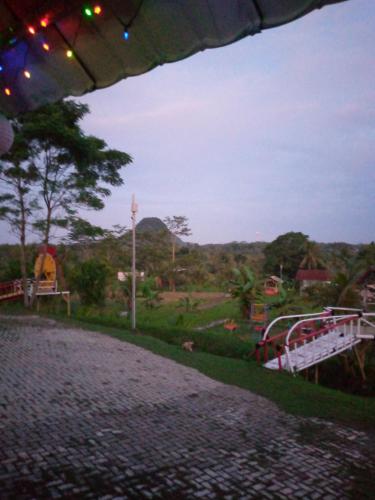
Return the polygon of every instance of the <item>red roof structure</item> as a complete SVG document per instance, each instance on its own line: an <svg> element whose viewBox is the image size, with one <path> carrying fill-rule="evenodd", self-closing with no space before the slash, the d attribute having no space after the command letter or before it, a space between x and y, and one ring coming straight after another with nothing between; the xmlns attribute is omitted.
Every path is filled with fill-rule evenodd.
<svg viewBox="0 0 375 500"><path fill-rule="evenodd" d="M299 269L296 276L296 280L301 281L321 281L323 282L330 281L331 277L329 271L324 269Z"/></svg>

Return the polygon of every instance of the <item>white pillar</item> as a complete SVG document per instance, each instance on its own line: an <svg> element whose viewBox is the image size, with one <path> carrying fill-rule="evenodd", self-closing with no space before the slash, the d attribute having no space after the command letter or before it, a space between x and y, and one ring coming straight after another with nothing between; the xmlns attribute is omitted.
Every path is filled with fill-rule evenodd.
<svg viewBox="0 0 375 500"><path fill-rule="evenodd" d="M132 316L132 329L135 330L136 326L136 229L135 231L136 223L136 215L138 208L138 206L135 200L135 196L133 193L132 198L131 210L132 228L132 312L131 310Z"/></svg>

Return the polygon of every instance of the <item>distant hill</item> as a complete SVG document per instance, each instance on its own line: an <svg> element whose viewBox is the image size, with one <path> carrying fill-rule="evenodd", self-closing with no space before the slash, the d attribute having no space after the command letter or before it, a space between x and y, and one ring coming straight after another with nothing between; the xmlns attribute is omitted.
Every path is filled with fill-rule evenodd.
<svg viewBox="0 0 375 500"><path fill-rule="evenodd" d="M253 243L245 242L240 242L234 241L229 243L217 244L208 244L200 245L201 249L206 249L210 251L225 252L229 252L235 254L248 254L256 256L262 256L264 248L269 244L265 242L251 242Z"/></svg>
<svg viewBox="0 0 375 500"><path fill-rule="evenodd" d="M170 232L168 228L164 222L160 219L156 217L146 217L141 220L136 226L136 231L139 233L165 233L169 234ZM190 243L183 242L178 236L176 239L176 244L180 246L186 246Z"/></svg>
<svg viewBox="0 0 375 500"><path fill-rule="evenodd" d="M138 232L169 232L169 231L165 223L160 219L156 217L146 217L148 218L143 218L136 226L137 233Z"/></svg>
<svg viewBox="0 0 375 500"><path fill-rule="evenodd" d="M234 254L247 254L256 257L262 257L264 249L268 243L259 241L255 242L236 241L220 244L213 243L201 245L187 242L183 242L180 238L177 238L177 244L180 246L197 247L210 252L228 252ZM323 257L329 259L332 255L344 250L354 254L356 253L364 246L360 244L351 244L343 242L333 242L331 243L318 243ZM162 220L156 217L145 217L137 224L136 229L138 233L160 233L162 232L169 233L168 227L166 225Z"/></svg>

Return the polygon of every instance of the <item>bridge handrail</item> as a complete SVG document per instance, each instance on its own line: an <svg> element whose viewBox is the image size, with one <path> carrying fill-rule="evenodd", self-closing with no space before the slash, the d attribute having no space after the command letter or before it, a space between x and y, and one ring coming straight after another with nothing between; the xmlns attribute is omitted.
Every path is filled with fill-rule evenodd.
<svg viewBox="0 0 375 500"><path fill-rule="evenodd" d="M334 320L334 322L320 329L305 335L301 338L295 339L289 342L290 337L297 327L309 320L305 319L300 321L294 324L289 330L285 340L285 347L290 347L290 345L302 340L306 340L323 334L342 325L350 322L355 319L359 319L359 315L337 315L335 316L321 316L320 318L316 318L316 320Z"/></svg>
<svg viewBox="0 0 375 500"><path fill-rule="evenodd" d="M370 326L371 328L375 328L375 313L363 313L361 317L361 325L363 322L364 326ZM364 339L374 339L375 334L367 333L361 334L363 333L359 332L358 337ZM374 322L368 320L373 318Z"/></svg>
<svg viewBox="0 0 375 500"><path fill-rule="evenodd" d="M361 313L363 310L359 308L340 307L333 306L328 306L326 309L334 311L348 311Z"/></svg>
<svg viewBox="0 0 375 500"><path fill-rule="evenodd" d="M281 316L276 318L269 324L264 333L262 340L264 343L267 339L270 331L274 325L278 322L282 320L285 320L299 318L314 318L325 314L326 318L330 313L326 310L318 313L299 314L295 315L291 315Z"/></svg>
<svg viewBox="0 0 375 500"><path fill-rule="evenodd" d="M292 366L290 358L290 345L297 342L302 340L305 341L310 338L322 335L337 327L347 323L351 322L356 319L357 320L361 320L361 314L359 313L354 315L350 315L330 316L328 320L333 320L334 322L327 326L317 331L309 333L302 338L296 339L290 342L289 341L291 335L295 329L296 326L307 320L302 320L296 324L289 330L284 347L285 349L286 362L290 370L294 373L294 369ZM327 316L320 318L323 320L327 320Z"/></svg>

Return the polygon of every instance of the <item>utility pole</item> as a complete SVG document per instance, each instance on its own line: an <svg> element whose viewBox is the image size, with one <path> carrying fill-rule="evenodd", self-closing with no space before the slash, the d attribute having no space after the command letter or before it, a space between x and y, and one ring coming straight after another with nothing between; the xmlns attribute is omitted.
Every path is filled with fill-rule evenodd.
<svg viewBox="0 0 375 500"><path fill-rule="evenodd" d="M131 210L132 228L132 312L131 310L132 316L132 330L135 330L136 326L136 229L135 231L136 223L136 214L138 210L138 206L135 200L135 196L133 193L132 198Z"/></svg>

